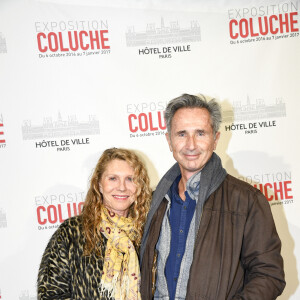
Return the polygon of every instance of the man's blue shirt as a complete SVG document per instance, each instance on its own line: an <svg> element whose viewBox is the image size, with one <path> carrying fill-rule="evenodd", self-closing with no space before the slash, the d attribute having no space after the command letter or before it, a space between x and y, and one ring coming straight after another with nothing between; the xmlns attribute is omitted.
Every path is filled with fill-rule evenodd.
<svg viewBox="0 0 300 300"><path fill-rule="evenodd" d="M170 210L169 219L171 230L171 239L170 252L166 263L165 270L165 276L166 276L170 300L174 299L177 285L177 280L179 276L181 263L185 250L186 242L190 226L191 220L192 220L196 205L196 201L191 198L185 190L185 194L186 200L184 201L180 198L178 188L178 184L181 178L181 175L176 178L170 189L171 193L171 203Z"/></svg>

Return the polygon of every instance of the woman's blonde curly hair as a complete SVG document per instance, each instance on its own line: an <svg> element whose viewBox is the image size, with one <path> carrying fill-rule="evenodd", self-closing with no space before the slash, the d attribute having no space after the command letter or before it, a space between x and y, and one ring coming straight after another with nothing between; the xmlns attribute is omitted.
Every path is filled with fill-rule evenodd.
<svg viewBox="0 0 300 300"><path fill-rule="evenodd" d="M84 235L86 240L84 252L85 255L89 255L93 251L95 251L96 255L101 256L100 248L102 241L102 235L100 234L101 208L103 204L102 195L99 189L99 183L104 172L111 161L117 159L126 161L134 170L134 178L133 180L136 185L136 201L131 206L129 210L129 216L133 218L133 225L137 236L133 242L138 251L141 242L144 226L149 208L152 194L150 187L150 181L145 167L141 160L133 151L120 148L112 148L104 151L95 168L90 181L90 186L85 201L83 209L81 214L82 218Z"/></svg>

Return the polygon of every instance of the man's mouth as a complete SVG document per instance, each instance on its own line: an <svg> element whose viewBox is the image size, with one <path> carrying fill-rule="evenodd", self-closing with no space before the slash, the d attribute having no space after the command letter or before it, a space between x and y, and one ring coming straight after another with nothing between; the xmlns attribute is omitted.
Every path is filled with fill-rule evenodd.
<svg viewBox="0 0 300 300"><path fill-rule="evenodd" d="M196 159L198 158L200 154L184 154L184 155L186 158L191 160Z"/></svg>

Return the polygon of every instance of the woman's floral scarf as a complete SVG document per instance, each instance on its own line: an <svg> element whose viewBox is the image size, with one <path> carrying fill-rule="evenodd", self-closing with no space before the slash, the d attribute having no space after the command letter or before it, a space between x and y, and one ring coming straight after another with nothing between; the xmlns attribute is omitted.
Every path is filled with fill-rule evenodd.
<svg viewBox="0 0 300 300"><path fill-rule="evenodd" d="M107 239L107 244L104 259L103 272L101 282L100 290L103 295L108 292L109 295L117 300L134 300L141 299L140 292L140 274L138 258L135 248L132 242L135 237L135 233L133 225L133 221L131 217L126 218L109 211L103 207L101 211L101 223L100 228L101 232Z"/></svg>

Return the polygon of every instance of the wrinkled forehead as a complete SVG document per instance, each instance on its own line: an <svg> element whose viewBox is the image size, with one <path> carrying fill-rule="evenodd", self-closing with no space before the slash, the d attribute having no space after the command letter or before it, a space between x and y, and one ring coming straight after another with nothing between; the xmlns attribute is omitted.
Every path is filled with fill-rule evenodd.
<svg viewBox="0 0 300 300"><path fill-rule="evenodd" d="M179 108L174 114L171 124L171 130L182 130L195 127L196 128L200 129L204 129L208 127L213 128L212 120L209 111L205 108Z"/></svg>

